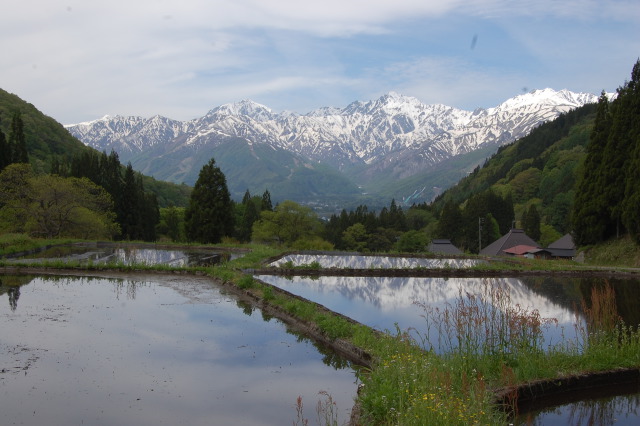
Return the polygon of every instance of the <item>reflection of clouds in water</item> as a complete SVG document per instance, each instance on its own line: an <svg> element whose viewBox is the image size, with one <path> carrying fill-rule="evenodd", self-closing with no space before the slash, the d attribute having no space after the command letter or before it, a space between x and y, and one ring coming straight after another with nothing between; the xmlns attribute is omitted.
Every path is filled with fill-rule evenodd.
<svg viewBox="0 0 640 426"><path fill-rule="evenodd" d="M307 265L317 261L323 268L387 269L428 268L467 268L482 263L482 260L470 259L438 259L428 258L406 257L374 256L352 255L328 255L306 254L294 254L290 255L286 255L270 264L270 266L279 267L288 262L292 262L294 266Z"/></svg>
<svg viewBox="0 0 640 426"><path fill-rule="evenodd" d="M447 304L453 304L458 297L467 293L478 295L482 293L485 285L504 288L509 293L512 306L519 305L523 309L532 310L537 308L542 318L554 318L563 324L573 324L575 317L574 312L531 290L519 280L515 278L434 278L412 277L347 277L323 276L315 279L296 277L291 281L275 276L258 276L261 280L296 293L304 290L304 297L322 303L314 294L319 295L334 292L351 301L367 303L376 308L379 314L388 316L392 319L395 312L411 306L416 302L436 307L444 308Z"/></svg>
<svg viewBox="0 0 640 426"><path fill-rule="evenodd" d="M96 423L105 424L211 424L211 418L217 423L284 424L291 418L296 397L300 394L313 408L319 390L328 389L339 403L342 419L351 407L356 386L351 370L337 371L321 362L324 357L309 343L286 332L286 327L278 321L265 322L259 314L246 315L229 296L223 295L209 280L190 277L150 276L145 278L115 280L92 278L35 279L21 287L22 295L16 311L11 311L6 301L0 307L0 319L11 326L0 329L0 348L29 348L29 354L39 356L30 366L28 374L4 375L0 395L3 401L3 421L7 423L62 424ZM135 297L129 297L128 288L135 288ZM11 360L6 354L0 353L0 360Z"/></svg>

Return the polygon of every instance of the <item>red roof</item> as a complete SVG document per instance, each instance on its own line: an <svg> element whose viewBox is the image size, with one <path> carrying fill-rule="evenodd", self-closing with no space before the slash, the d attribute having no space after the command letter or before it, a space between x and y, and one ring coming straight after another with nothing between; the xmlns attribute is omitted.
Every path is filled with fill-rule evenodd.
<svg viewBox="0 0 640 426"><path fill-rule="evenodd" d="M539 250L539 247L537 247L526 245L516 245L516 246L503 250L503 252L514 255L518 255L520 256L535 250Z"/></svg>

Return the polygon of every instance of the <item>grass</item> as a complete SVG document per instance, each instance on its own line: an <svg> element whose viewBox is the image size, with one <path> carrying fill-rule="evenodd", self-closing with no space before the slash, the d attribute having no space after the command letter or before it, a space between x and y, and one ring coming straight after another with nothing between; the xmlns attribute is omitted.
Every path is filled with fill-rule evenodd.
<svg viewBox="0 0 640 426"><path fill-rule="evenodd" d="M640 364L640 330L621 322L615 310L614 294L610 287L594 290L591 296L592 304L582 306L587 319L585 325L576 327L576 338L562 341L550 346L541 345L543 328L556 326L554 321L542 319L537 312L525 310L511 305L508 293L500 289L488 288L480 295L461 294L455 303L440 311L424 307L426 322L439 331L437 342L418 341L399 330L393 341L386 340L370 349L378 358L378 364L363 381L365 385L360 395L366 424L508 424L507 414L494 407L495 390L524 383L533 380L560 377L578 373L601 371L623 367L637 368Z"/></svg>
<svg viewBox="0 0 640 426"><path fill-rule="evenodd" d="M0 256L4 256L27 251L33 250L52 245L67 244L78 240L64 239L48 240L29 237L29 236L25 234L8 233L0 235Z"/></svg>

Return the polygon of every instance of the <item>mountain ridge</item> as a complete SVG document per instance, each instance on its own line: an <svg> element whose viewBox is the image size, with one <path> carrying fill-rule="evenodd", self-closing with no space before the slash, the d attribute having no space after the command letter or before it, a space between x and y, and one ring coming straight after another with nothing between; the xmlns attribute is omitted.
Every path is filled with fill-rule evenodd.
<svg viewBox="0 0 640 426"><path fill-rule="evenodd" d="M153 148L154 154L164 159L157 163L169 168L199 167L198 152L205 148L215 156L217 149L234 139L243 140L250 144L266 144L295 155L304 162L322 164L331 167L368 193L373 193L381 183L387 186L425 171L446 160L482 149L493 149L522 137L539 125L584 104L597 102L597 95L546 88L515 96L492 108L468 111L440 104L424 104L416 98L391 92L371 101L355 101L343 108L322 107L303 115L287 111L278 113L265 106L250 100L221 105L210 110L204 116L187 121L174 120L157 115L147 119L139 117L106 116L94 121L64 126L83 143L103 151L115 150L124 162L130 161L135 168L158 178L165 173L151 166L145 152ZM173 182L192 184L193 171L187 170L183 173L172 173ZM235 165L227 162L222 169L232 171ZM424 197L433 197L432 191L425 191ZM410 194L396 194L398 199ZM196 157L187 161L188 156Z"/></svg>

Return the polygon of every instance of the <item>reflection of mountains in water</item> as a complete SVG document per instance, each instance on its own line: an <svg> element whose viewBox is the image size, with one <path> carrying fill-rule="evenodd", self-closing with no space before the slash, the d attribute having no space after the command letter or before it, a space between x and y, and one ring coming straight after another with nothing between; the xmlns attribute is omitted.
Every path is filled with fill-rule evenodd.
<svg viewBox="0 0 640 426"><path fill-rule="evenodd" d="M398 269L421 268L468 268L484 262L485 261L474 259L460 259L452 258L448 259L434 258L404 257L383 256L369 255L331 255L309 254L293 254L286 255L270 264L270 266L280 267L289 262L295 266L306 265L316 262L320 264L322 268L342 268L365 269Z"/></svg>
<svg viewBox="0 0 640 426"><path fill-rule="evenodd" d="M350 300L357 300L372 304L383 312L387 312L419 302L427 305L442 307L447 304L454 304L461 294L463 298L467 294L481 295L485 286L499 287L508 291L512 306L519 305L523 309L537 309L543 318L555 318L561 323L574 323L576 318L573 310L567 308L543 295L531 290L521 280L514 278L449 278L395 277L346 277L324 276L319 278L308 278L294 277L295 283L310 288L319 293L336 291ZM277 285L283 278L271 276L259 276L261 280Z"/></svg>

